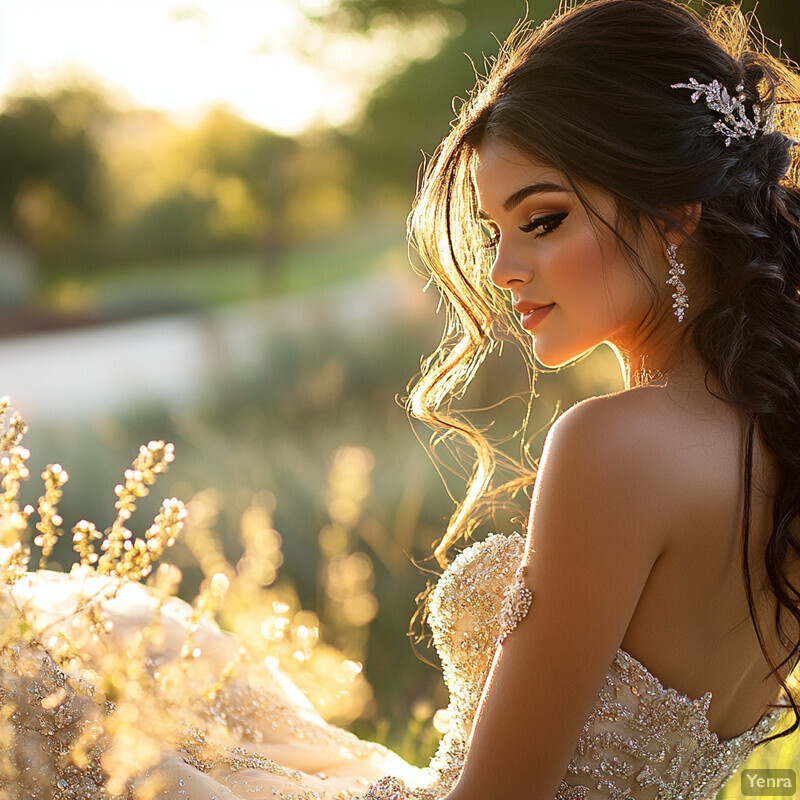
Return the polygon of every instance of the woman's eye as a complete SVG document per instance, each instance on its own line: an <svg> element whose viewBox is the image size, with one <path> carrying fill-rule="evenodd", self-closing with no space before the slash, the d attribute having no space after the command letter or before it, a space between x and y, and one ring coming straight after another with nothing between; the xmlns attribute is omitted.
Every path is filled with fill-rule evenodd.
<svg viewBox="0 0 800 800"><path fill-rule="evenodd" d="M498 227L494 223L484 222L484 232L485 236L484 247L491 249L498 246L500 239L500 232Z"/></svg>
<svg viewBox="0 0 800 800"><path fill-rule="evenodd" d="M535 238L546 235L556 229L563 221L568 216L568 212L558 212L534 218L526 225L520 226L520 230L525 233L534 233L537 229L541 228L541 232L534 234Z"/></svg>

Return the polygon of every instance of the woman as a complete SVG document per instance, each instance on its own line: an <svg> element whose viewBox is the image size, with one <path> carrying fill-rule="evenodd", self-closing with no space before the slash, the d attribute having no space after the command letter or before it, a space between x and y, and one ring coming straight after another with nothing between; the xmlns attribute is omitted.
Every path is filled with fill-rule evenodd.
<svg viewBox="0 0 800 800"><path fill-rule="evenodd" d="M4 707L22 707L35 721L4 715L30 749L9 768L31 795L22 773L38 763L54 796L102 796L100 772L115 774L113 793L152 797L264 797L472 798L712 798L795 703L788 685L798 654L797 537L800 509L800 197L795 146L800 80L787 66L747 43L742 14L717 9L708 25L671 0L598 0L560 13L534 32L522 27L512 38L429 165L412 217L412 233L451 309L444 339L410 396L413 415L465 437L478 455L468 491L436 552L442 561L450 546L473 530L483 506L531 481L528 476L494 487L495 454L479 431L448 408L464 390L484 354L514 330L501 324L514 306L538 364L557 368L606 341L618 354L626 390L581 402L561 415L549 431L534 486L527 537L495 535L466 549L448 566L426 605L450 693L451 726L428 770L415 770L387 751L325 725L273 669L247 663L205 695L194 689L221 672L235 642L137 585L91 575L80 581L45 573L17 580L9 592L27 611L26 624L51 636L71 625L72 653L90 653L98 626L105 654L158 622L158 643L146 642L131 716L140 729L150 703L167 722L150 736L149 769L138 774L100 732L76 755L64 743L86 736L83 719L102 719L102 707L65 668L43 659L27 672L7 659ZM196 655L172 683L149 678L196 645ZM100 597L98 625L74 624L82 596ZM47 712L66 709L61 729L30 711L32 693ZM44 596L72 602L60 618Z"/></svg>

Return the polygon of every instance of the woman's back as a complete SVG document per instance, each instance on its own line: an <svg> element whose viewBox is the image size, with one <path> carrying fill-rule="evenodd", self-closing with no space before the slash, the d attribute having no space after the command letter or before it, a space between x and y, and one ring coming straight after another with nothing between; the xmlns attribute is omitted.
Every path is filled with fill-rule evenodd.
<svg viewBox="0 0 800 800"><path fill-rule="evenodd" d="M654 446L641 453L643 461L656 461L663 483L654 496L672 498L668 505L635 507L643 525L664 526L666 546L653 568L622 642L622 648L646 666L662 683L694 699L711 690L713 697L708 716L710 729L723 739L732 738L753 726L779 694L780 686L770 673L750 619L741 562L742 522L744 499L742 460L745 426L724 402L710 394L700 379L681 386L642 386L612 397L622 424L629 428L634 419L649 430ZM760 590L764 578L763 555L772 521L768 492L773 483L773 467L768 453L755 438L753 445L753 491L751 501L750 554L755 609L770 656L778 663L790 652L779 645L774 628L774 599ZM780 673L785 677L790 670L785 666Z"/></svg>

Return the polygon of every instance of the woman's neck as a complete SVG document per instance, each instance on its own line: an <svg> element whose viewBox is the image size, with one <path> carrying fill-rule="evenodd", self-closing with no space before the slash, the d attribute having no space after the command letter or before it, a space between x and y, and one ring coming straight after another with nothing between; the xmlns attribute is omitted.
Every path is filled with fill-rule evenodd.
<svg viewBox="0 0 800 800"><path fill-rule="evenodd" d="M625 388L647 385L691 386L698 382L702 385L706 379L707 367L690 341L677 336L678 331L670 331L666 336L659 337L651 336L640 346L623 347L618 344L612 344L620 364ZM708 375L709 385L714 386L713 376Z"/></svg>

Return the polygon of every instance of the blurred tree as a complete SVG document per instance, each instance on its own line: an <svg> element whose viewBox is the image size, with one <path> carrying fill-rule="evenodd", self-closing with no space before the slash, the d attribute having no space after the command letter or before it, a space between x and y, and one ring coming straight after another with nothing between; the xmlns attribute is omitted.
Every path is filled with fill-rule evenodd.
<svg viewBox="0 0 800 800"><path fill-rule="evenodd" d="M298 148L297 143L245 121L223 106L211 110L198 125L191 128L178 127L163 114L136 109L118 117L115 125L107 131L104 153L117 196L109 230L103 240L95 243L89 257L93 263L121 263L170 256L214 252L227 252L261 247L268 261L280 255L287 243L286 232L287 196L291 193L289 164Z"/></svg>
<svg viewBox="0 0 800 800"><path fill-rule="evenodd" d="M337 147L334 137L321 132L295 138L282 136L246 122L224 108L210 113L199 127L187 136L185 155L195 170L190 180L193 185L199 181L206 186L203 195L213 197L214 205L208 218L208 230L222 243L234 241L237 235L244 241L257 242L267 264L274 264L292 245L322 237L339 225L349 209L348 199L342 192L341 185L349 170L347 154Z"/></svg>
<svg viewBox="0 0 800 800"><path fill-rule="evenodd" d="M162 115L139 110L119 119L116 130L111 132L106 152L110 176L120 195L112 232L104 250L93 255L95 262L118 261L191 253L259 249L267 265L274 264L292 245L328 234L342 223L349 209L349 200L341 186L350 169L348 156L331 132L319 132L299 138L283 137L244 120L224 106L213 109L194 128L178 128Z"/></svg>
<svg viewBox="0 0 800 800"><path fill-rule="evenodd" d="M216 239L219 245L259 241L268 259L280 256L286 245L284 220L287 193L286 162L296 147L293 141L246 122L223 106L211 111L196 129L188 133L184 143L191 190L196 194L211 201L206 219L208 234Z"/></svg>
<svg viewBox="0 0 800 800"><path fill-rule="evenodd" d="M359 161L359 180L369 188L391 188L408 197L414 193L417 172L422 160L421 151L430 154L446 133L455 113L450 101L454 98L465 98L476 82L475 71L484 72L484 56L494 55L498 46L495 36L501 41L509 34L515 23L529 11L531 18L538 20L548 17L557 8L557 0L497 0L491 3L471 0L341 0L338 10L328 18L328 24L349 24L358 29L367 29L375 19L387 14L395 16L399 24L411 25L418 16L434 14L440 15L451 33L439 51L432 59L414 61L402 72L391 77L371 98L362 119L348 140Z"/></svg>
<svg viewBox="0 0 800 800"><path fill-rule="evenodd" d="M105 97L96 87L70 86L57 89L47 94L9 96L0 117L0 232L25 246L46 260L63 248L68 248L88 225L102 219L104 206L103 170L97 139L100 127L113 114Z"/></svg>
<svg viewBox="0 0 800 800"><path fill-rule="evenodd" d="M267 266L273 267L291 246L338 232L352 205L343 184L351 168L349 154L333 132L318 131L301 138L283 137L246 121L224 106L213 108L195 127L181 127L160 111L114 108L99 89L66 87L45 94L10 97L0 117L0 239L14 240L0 243L5 261L21 247L46 268L81 272L187 255L260 251Z"/></svg>

